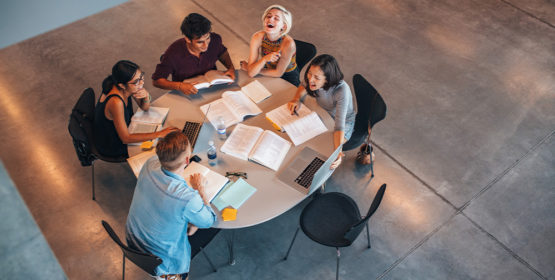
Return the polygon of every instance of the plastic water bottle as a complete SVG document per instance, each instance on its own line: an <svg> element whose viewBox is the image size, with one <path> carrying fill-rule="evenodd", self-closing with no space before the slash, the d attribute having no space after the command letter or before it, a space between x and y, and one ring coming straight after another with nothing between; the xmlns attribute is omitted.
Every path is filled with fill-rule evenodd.
<svg viewBox="0 0 555 280"><path fill-rule="evenodd" d="M217 150L214 144L214 141L210 140L208 143L209 147L207 152L208 162L210 166L215 166L217 163Z"/></svg>
<svg viewBox="0 0 555 280"><path fill-rule="evenodd" d="M219 117L217 121L217 132L220 140L225 140L226 138L226 129L225 122L223 118L224 117Z"/></svg>

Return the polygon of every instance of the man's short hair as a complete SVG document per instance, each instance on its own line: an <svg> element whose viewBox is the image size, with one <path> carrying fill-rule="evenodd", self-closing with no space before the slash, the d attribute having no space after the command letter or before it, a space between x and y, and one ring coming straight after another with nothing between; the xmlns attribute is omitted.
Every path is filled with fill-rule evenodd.
<svg viewBox="0 0 555 280"><path fill-rule="evenodd" d="M164 138L160 139L156 147L156 153L162 166L163 167L168 170L174 170L182 164L185 159L181 160L180 156L185 152L190 151L190 143L187 137L182 132L178 131L174 131L166 135Z"/></svg>
<svg viewBox="0 0 555 280"><path fill-rule="evenodd" d="M197 39L210 32L211 30L211 24L210 20L199 14L195 13L191 13L184 19L181 26L181 30L183 34L190 40Z"/></svg>

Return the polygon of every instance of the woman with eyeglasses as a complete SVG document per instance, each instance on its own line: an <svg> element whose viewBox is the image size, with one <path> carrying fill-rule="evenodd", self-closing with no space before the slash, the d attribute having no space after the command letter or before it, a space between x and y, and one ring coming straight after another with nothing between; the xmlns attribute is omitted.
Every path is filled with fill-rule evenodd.
<svg viewBox="0 0 555 280"><path fill-rule="evenodd" d="M150 106L151 97L144 87L144 72L141 71L139 66L131 61L121 60L116 63L112 69L112 74L105 78L102 84L102 91L95 109L94 128L94 139L98 152L103 155L113 157L124 156L128 157L127 148L127 144L141 142L163 137L167 134L178 129L174 127L165 128L164 130L152 133L129 133L128 129L133 113L133 108L131 102L133 98L142 110L147 111Z"/></svg>

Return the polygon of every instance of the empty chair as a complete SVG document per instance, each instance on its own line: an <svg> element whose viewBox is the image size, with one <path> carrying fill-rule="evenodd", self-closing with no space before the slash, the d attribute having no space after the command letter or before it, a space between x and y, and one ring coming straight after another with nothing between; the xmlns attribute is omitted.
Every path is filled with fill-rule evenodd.
<svg viewBox="0 0 555 280"><path fill-rule="evenodd" d="M191 260L200 252L202 252L212 268L215 273L217 270L208 256L205 252L204 249L213 239L220 231L220 229L214 228L210 228L206 229L200 229L194 234L188 237L191 248Z"/></svg>
<svg viewBox="0 0 555 280"><path fill-rule="evenodd" d="M385 118L387 109L384 100L374 87L360 74L353 75L353 83L357 104L358 111L355 120L354 130L350 139L343 146L343 151L351 150L358 147L367 140L370 145L370 149L372 149L370 141L371 132L374 125ZM373 158L371 153L370 156L372 177L374 177L373 168Z"/></svg>
<svg viewBox="0 0 555 280"><path fill-rule="evenodd" d="M296 45L296 61L299 72L300 73L302 69L316 54L317 53L316 48L313 44L305 42L298 40L294 40Z"/></svg>
<svg viewBox="0 0 555 280"><path fill-rule="evenodd" d="M130 248L122 243L120 239L109 224L106 221L102 220L102 224L106 231L115 243L119 246L122 251L123 255L122 268L122 279L125 279L125 259L127 258L130 260L143 270L151 275L156 275L155 270L162 262L160 258L154 255L141 252Z"/></svg>
<svg viewBox="0 0 555 280"><path fill-rule="evenodd" d="M94 114L95 106L95 94L93 88L86 88L83 92L71 112L68 127L69 132L72 137L75 149L82 166L91 166L92 172L92 199L95 200L94 161L98 159L109 162L122 162L126 161L126 156L114 157L107 157L102 155L97 152L94 142L93 133Z"/></svg>
<svg viewBox="0 0 555 280"><path fill-rule="evenodd" d="M368 221L380 205L386 189L386 184L383 184L379 189L365 217L361 217L358 206L353 199L343 193L335 192L324 193L314 198L303 210L300 217L300 228L309 238L318 243L326 246L335 247L337 252L337 256L336 279L338 279L340 254L339 248L350 246L362 231L365 226L366 228L368 243L368 248L371 248ZM290 252L299 230L297 227L294 237L284 258L286 260Z"/></svg>

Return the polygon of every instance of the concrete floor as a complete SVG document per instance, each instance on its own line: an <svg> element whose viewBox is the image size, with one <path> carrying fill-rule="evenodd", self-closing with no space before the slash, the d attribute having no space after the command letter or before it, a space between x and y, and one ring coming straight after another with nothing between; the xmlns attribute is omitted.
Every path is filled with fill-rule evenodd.
<svg viewBox="0 0 555 280"><path fill-rule="evenodd" d="M421 1L285 1L279 2L292 11L294 18L292 37L316 44L319 53L328 53L337 57L349 84L354 73L361 73L379 90L388 105L388 116L374 128L373 139L377 147L376 177L369 183L368 171L354 165L352 152L330 181L326 190L338 190L353 196L362 209L367 209L378 187L387 182L388 189L381 207L370 222L373 247L367 251L364 235L342 252L341 279L555 279L555 136L555 5L549 0ZM0 50L0 119L2 127L0 157L69 279L116 279L121 277L121 253L102 228L99 220L107 220L121 236L136 180L127 164L96 164L97 202L90 200L90 169L79 166L67 128L68 115L83 88L91 86L99 93L101 82L118 59L132 59L149 74L153 72L159 56L173 40L180 36L179 25L186 13L199 12L213 21L213 30L221 34L236 64L247 57L249 36L260 28L260 14L273 1L175 0L157 1L137 0L126 3L44 34ZM333 279L335 272L335 250L314 243L300 233L288 261L281 262L296 227L303 204L266 223L235 231L236 266L227 266L226 231L216 237L206 250L220 268L213 274L204 258L198 257L192 261L191 279ZM128 265L127 279L149 279L138 267ZM165 92L149 86L155 98Z"/></svg>

